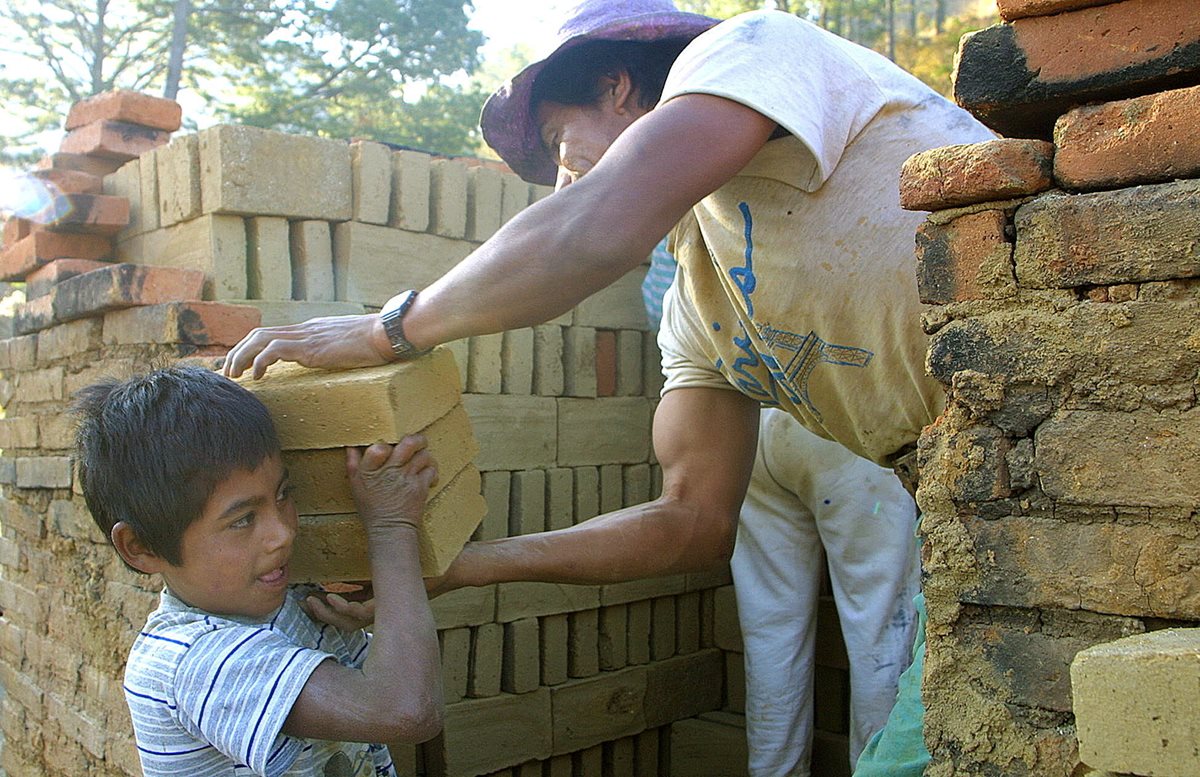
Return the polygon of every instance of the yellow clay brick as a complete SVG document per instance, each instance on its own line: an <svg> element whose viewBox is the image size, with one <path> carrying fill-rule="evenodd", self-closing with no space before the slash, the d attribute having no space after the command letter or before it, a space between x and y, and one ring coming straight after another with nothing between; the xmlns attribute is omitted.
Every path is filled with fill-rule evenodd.
<svg viewBox="0 0 1200 777"><path fill-rule="evenodd" d="M349 445L368 445L378 441L397 442L407 434L424 429L458 404L460 393L459 375L453 357L448 350L439 349L428 356L414 361L346 371L313 370L289 363L273 364L263 379L242 378L241 383L263 401L272 415L284 450L334 448Z"/></svg>
<svg viewBox="0 0 1200 777"><path fill-rule="evenodd" d="M291 576L295 582L314 581L362 580L371 578L364 530L355 514L334 515L302 518L291 564ZM480 491L479 473L473 466L467 466L428 503L420 535L420 555L423 575L432 577L443 573L461 549L482 518L485 507Z"/></svg>
<svg viewBox="0 0 1200 777"><path fill-rule="evenodd" d="M345 453L343 448L312 450L290 450L284 452L284 462L293 486L294 499L299 513L308 516L354 512L355 507L345 466ZM426 436L440 474L439 480L429 489L431 498L442 490L458 472L470 463L478 451L478 446L472 434L469 418L460 404L420 432Z"/></svg>

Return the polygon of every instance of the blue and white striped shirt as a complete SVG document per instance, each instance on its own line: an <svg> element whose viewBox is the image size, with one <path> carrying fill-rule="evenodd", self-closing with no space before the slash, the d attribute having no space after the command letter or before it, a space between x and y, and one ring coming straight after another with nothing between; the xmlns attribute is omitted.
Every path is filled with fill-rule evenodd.
<svg viewBox="0 0 1200 777"><path fill-rule="evenodd" d="M396 777L386 746L294 738L281 733L282 726L315 666L330 657L346 666L359 667L367 655L368 637L363 631L349 633L312 621L297 604L308 590L292 588L280 610L264 620L217 616L188 606L164 589L159 605L132 647L123 683L145 777L188 775L192 777L240 777L259 774L271 777Z"/></svg>

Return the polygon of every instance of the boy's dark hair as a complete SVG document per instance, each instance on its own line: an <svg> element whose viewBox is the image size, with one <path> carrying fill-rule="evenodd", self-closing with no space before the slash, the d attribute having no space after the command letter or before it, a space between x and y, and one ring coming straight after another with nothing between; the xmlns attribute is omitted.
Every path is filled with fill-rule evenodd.
<svg viewBox="0 0 1200 777"><path fill-rule="evenodd" d="M601 78L614 76L623 71L628 73L642 108L651 108L659 101L669 70L683 49L691 42L692 37L649 42L596 40L583 43L553 58L537 77L531 91L531 104L534 111L544 101L568 105L593 105L599 100L602 91Z"/></svg>
<svg viewBox="0 0 1200 777"><path fill-rule="evenodd" d="M127 523L145 547L175 566L181 563L181 538L186 528L200 516L206 503L218 484L236 470L254 469L281 448L269 413L260 400L242 386L207 368L180 365L160 369L126 380L108 379L78 391L72 411L79 417L75 445L75 456L84 499L98 527L111 542L111 529L119 520Z"/></svg>

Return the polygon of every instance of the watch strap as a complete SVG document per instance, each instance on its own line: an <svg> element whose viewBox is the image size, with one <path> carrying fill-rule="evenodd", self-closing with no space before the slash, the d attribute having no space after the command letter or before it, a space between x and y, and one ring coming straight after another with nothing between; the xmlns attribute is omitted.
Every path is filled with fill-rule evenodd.
<svg viewBox="0 0 1200 777"><path fill-rule="evenodd" d="M403 327L403 318L415 300L418 292L414 290L408 290L390 299L384 306L380 313L383 325L394 355L399 359L404 360L412 359L428 353L431 349L417 349L406 337Z"/></svg>

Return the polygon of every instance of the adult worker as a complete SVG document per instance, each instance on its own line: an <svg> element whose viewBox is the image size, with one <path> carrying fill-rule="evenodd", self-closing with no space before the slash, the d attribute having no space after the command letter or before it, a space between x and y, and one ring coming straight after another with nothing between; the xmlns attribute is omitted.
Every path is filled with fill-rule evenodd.
<svg viewBox="0 0 1200 777"><path fill-rule="evenodd" d="M919 561L913 541L916 505L892 470L857 456L838 443L819 437L779 408L766 407L760 413L757 450L731 561L744 655L746 727L750 772L755 775L809 775L813 740L817 613L822 572L827 564L849 665L848 753L851 771L870 736L884 726L896 697L898 676L909 666L916 620L913 599L919 589ZM663 301L674 279L677 265L662 241L654 248L641 293L652 330L660 330Z"/></svg>
<svg viewBox="0 0 1200 777"><path fill-rule="evenodd" d="M314 319L303 324L255 330L229 353L226 372L258 375L280 358L327 368L361 366L412 356L437 343L549 321L637 266L668 230L680 274L665 302L660 342L666 379L654 424L654 449L663 469L663 495L651 502L606 514L566 530L467 545L436 589L518 580L598 583L706 569L729 560L754 459L760 405L778 408L815 433L883 466L905 457L944 404L944 394L923 369L925 344L914 280L913 236L920 217L898 208L898 172L904 160L921 149L992 138L982 125L885 59L784 12L751 12L723 22L677 11L668 0L589 0L570 10L550 50L488 99L481 121L486 140L517 173L531 182L557 182L561 190L523 211L450 272L423 290L399 293L378 314ZM900 745L895 759L886 747L868 747L893 775L919 774L924 762L907 756L920 739L919 716L888 722L884 740Z"/></svg>

